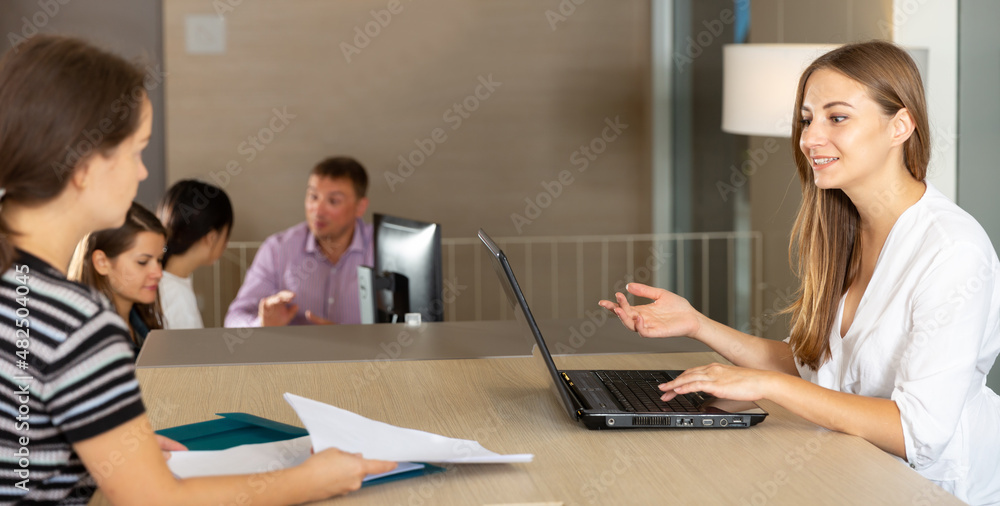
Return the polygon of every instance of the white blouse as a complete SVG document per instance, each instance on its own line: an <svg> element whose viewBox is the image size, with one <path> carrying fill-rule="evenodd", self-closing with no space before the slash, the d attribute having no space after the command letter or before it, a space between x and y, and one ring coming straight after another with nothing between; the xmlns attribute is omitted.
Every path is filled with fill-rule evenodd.
<svg viewBox="0 0 1000 506"><path fill-rule="evenodd" d="M181 278L164 270L159 285L159 292L160 302L163 313L165 329L199 329L204 327L196 296L193 289L193 277Z"/></svg>
<svg viewBox="0 0 1000 506"><path fill-rule="evenodd" d="M861 299L850 327L842 339L840 332L844 302L842 298L830 340L831 358L815 372L798 363L800 376L823 387L854 394L894 400L900 411L908 465L962 500L974 504L1000 504L1000 398L984 382L1000 351L1000 263L989 239L978 222L928 183L924 196L901 215L893 227L878 258L871 281Z"/></svg>

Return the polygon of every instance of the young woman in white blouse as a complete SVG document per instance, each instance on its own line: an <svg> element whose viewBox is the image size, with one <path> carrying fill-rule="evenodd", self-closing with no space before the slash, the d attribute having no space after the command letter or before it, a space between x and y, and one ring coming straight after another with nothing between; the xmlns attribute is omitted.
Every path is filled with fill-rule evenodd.
<svg viewBox="0 0 1000 506"><path fill-rule="evenodd" d="M219 259L225 250L234 219L232 205L226 193L216 186L195 180L182 180L173 185L164 196L158 206L157 215L167 229L167 243L163 261L164 273L159 285L159 295L166 329L188 329L204 327L193 286L192 273L199 267L212 265Z"/></svg>
<svg viewBox="0 0 1000 506"><path fill-rule="evenodd" d="M784 343L751 336L708 319L682 298L667 291L634 283L626 286L629 293L654 300L648 305L630 306L622 293L600 305L614 311L627 327L646 337L690 336L708 345L736 366L715 364L694 368L661 387L664 399L696 390L739 401L768 399L823 427L862 437L900 459L959 498L974 505L1000 503L1000 398L984 384L1000 348L1000 265L989 238L977 221L925 181L931 143L924 94L917 68L905 52L887 42L875 41L844 46L816 59L801 75L796 99L793 141L798 143L795 158L804 197L793 232L792 245L801 284L797 300L787 309L792 315L790 336Z"/></svg>

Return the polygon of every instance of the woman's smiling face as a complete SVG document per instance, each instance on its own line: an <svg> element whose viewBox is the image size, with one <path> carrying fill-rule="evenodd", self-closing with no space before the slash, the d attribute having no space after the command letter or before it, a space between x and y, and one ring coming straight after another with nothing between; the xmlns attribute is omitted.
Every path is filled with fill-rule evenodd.
<svg viewBox="0 0 1000 506"><path fill-rule="evenodd" d="M858 82L838 72L827 69L818 69L806 81L801 112L803 127L798 145L812 167L815 185L823 189L839 188L843 189L863 185L868 178L891 169L889 161L893 138L890 118L885 115L881 107L870 97L866 88Z"/></svg>
<svg viewBox="0 0 1000 506"><path fill-rule="evenodd" d="M159 233L144 231L137 234L133 246L116 257L109 260L110 270L107 274L112 290L115 296L133 303L150 304L156 301L158 284L162 276L162 263L165 238Z"/></svg>

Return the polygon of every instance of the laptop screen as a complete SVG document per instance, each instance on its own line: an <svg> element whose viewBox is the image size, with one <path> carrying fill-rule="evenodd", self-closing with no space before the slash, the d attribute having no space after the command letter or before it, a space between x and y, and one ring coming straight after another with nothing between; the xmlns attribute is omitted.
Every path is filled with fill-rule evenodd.
<svg viewBox="0 0 1000 506"><path fill-rule="evenodd" d="M572 419L578 419L577 410L570 393L561 378L535 321L504 253L481 228L477 235L489 251L494 269L514 311L515 318L523 323L528 331L534 338L540 354L553 380L562 402Z"/></svg>

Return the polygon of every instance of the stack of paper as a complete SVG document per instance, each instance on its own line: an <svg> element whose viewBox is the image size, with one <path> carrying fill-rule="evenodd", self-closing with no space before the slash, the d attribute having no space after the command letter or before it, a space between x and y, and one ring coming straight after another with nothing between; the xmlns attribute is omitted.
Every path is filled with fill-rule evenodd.
<svg viewBox="0 0 1000 506"><path fill-rule="evenodd" d="M450 438L432 433L398 427L366 418L354 413L316 401L287 393L284 395L311 435L294 439L269 443L246 445L218 451L195 451L173 452L168 464L172 472L180 478L229 474L242 474L272 471L298 465L308 458L312 449L318 452L330 448L337 448L345 452L360 453L366 458L401 462L400 466L389 474L411 471L422 466L410 462L461 463L502 463L531 462L533 454L500 455L487 449L475 441ZM380 476L369 476L369 480Z"/></svg>

